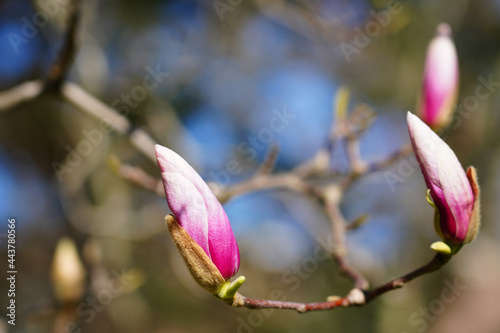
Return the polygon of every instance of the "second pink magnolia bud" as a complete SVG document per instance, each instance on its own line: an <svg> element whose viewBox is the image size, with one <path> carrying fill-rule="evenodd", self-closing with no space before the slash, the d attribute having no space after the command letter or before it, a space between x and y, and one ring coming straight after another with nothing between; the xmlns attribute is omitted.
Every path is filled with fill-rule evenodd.
<svg viewBox="0 0 500 333"><path fill-rule="evenodd" d="M407 121L411 142L431 198L436 209L435 220L436 232L446 241L457 244L463 244L471 242L477 234L480 221L480 199L479 188L475 169L471 167L465 172L453 151L444 141L416 116L408 112Z"/></svg>
<svg viewBox="0 0 500 333"><path fill-rule="evenodd" d="M438 26L436 35L428 47L425 65L422 90L419 105L419 115L422 120L433 129L445 127L451 120L455 102L457 97L458 89L459 70L458 65L458 59L454 43L451 38L451 29L448 24L443 23Z"/></svg>

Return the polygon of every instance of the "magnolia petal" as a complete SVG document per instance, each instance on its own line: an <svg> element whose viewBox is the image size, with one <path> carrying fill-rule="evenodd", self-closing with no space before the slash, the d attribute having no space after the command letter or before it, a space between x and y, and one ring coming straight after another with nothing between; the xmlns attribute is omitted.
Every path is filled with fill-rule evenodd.
<svg viewBox="0 0 500 333"><path fill-rule="evenodd" d="M439 136L422 123L422 121L416 116L408 112L407 119L408 127L412 145L416 157L421 167L422 172L424 175L424 179L428 187L431 191L440 185L437 172L438 167L436 157L438 153L438 148L441 144L442 140Z"/></svg>
<svg viewBox="0 0 500 333"><path fill-rule="evenodd" d="M472 211L474 199L471 187L465 172L461 166L455 154L446 146L447 149L441 149L442 153L437 155L438 163L438 173L445 201L452 216L444 222L448 223L445 230L449 230L451 234L446 236L451 237L454 242L459 243L463 242L466 236Z"/></svg>
<svg viewBox="0 0 500 333"><path fill-rule="evenodd" d="M215 201L216 200L212 193L205 182L201 177L183 158L173 151L167 148L160 145L156 145L155 148L158 165L159 165L161 172L169 172L178 173L182 175L192 183L196 188L199 192L203 198L214 197Z"/></svg>
<svg viewBox="0 0 500 333"><path fill-rule="evenodd" d="M221 207L219 216L210 220L209 229L209 236L208 238L211 257L214 263L219 269L223 277L227 279L234 275L239 270L240 259L239 250L229 221L223 209Z"/></svg>
<svg viewBox="0 0 500 333"><path fill-rule="evenodd" d="M178 222L188 233L191 237L206 253L210 258L210 253L208 239L208 219L203 199L198 191L192 183L182 175L178 173L168 172L164 172L161 174L163 181L168 204Z"/></svg>

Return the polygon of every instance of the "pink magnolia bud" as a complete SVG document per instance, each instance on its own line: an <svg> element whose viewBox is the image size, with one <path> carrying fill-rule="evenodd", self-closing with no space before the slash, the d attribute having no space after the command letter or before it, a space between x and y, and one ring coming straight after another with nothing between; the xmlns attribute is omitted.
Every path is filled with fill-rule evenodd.
<svg viewBox="0 0 500 333"><path fill-rule="evenodd" d="M447 144L423 122L416 116L408 112L407 121L411 142L431 197L436 209L436 215L435 222L436 230L444 240L459 244L471 242L476 236L479 225L479 188L477 182L475 169L470 167L466 174L456 156Z"/></svg>
<svg viewBox="0 0 500 333"><path fill-rule="evenodd" d="M438 26L436 35L428 47L427 52L421 96L419 103L419 115L423 121L431 127L435 129L444 127L450 122L458 91L458 81L459 73L457 53L453 42L451 38L451 28L446 24L443 23Z"/></svg>
<svg viewBox="0 0 500 333"><path fill-rule="evenodd" d="M203 250L217 268L224 279L230 279L238 270L240 261L239 250L228 218L220 203L200 176L182 157L165 147L156 144L155 148L158 165L159 165L168 204L179 224Z"/></svg>

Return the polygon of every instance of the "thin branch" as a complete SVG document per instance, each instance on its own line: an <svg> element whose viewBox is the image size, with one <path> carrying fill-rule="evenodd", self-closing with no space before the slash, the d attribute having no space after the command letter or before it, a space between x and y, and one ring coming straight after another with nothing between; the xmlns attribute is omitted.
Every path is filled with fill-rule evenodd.
<svg viewBox="0 0 500 333"><path fill-rule="evenodd" d="M134 147L151 160L156 163L156 159L154 153L155 140L147 133L141 129L132 128L132 126L127 118L121 115L116 111L88 93L79 86L73 83L67 82L62 85L61 90L61 95L67 102L88 115L100 121L105 127L109 127L114 130L128 137ZM33 100L43 93L43 82L40 80L26 82L0 93L0 112L8 110L21 103Z"/></svg>
<svg viewBox="0 0 500 333"><path fill-rule="evenodd" d="M34 99L42 93L43 89L43 82L40 80L33 81L28 81L7 90L0 92L0 112L8 111L17 105Z"/></svg>
<svg viewBox="0 0 500 333"><path fill-rule="evenodd" d="M271 173L275 165L279 150L279 148L277 145L273 145L269 150L264 160L256 174L267 174Z"/></svg>
<svg viewBox="0 0 500 333"><path fill-rule="evenodd" d="M223 203L236 196L254 191L275 188L285 188L290 190L297 191L317 196L317 192L314 186L310 185L301 178L291 173L281 173L279 174L258 174L247 180L227 187L216 193L218 199Z"/></svg>
<svg viewBox="0 0 500 333"><path fill-rule="evenodd" d="M365 293L366 302L369 302L375 298L389 291L396 289L402 288L405 284L418 277L422 275L430 273L439 270L443 266L451 259L452 255L448 255L440 253L437 253L431 261L425 265L409 273L378 287L366 292Z"/></svg>
<svg viewBox="0 0 500 333"><path fill-rule="evenodd" d="M65 80L76 54L78 38L77 37L77 32L80 19L80 0L72 0L69 6L69 12L68 25L62 47L57 58L50 67L48 73L47 80L45 84L45 91L60 89Z"/></svg>
<svg viewBox="0 0 500 333"><path fill-rule="evenodd" d="M318 175L327 174L330 159L331 155L331 150L325 148L318 150L318 152L309 160L308 160L294 168L291 172L292 173L301 178L305 179L314 175Z"/></svg>
<svg viewBox="0 0 500 333"><path fill-rule="evenodd" d="M292 302L288 302L272 300L252 299L244 297L242 306L252 309L262 309L267 308L286 309L295 310L300 313L308 312L309 311L326 310L341 307L346 307L350 305L351 301L346 297L338 299L334 301L320 302L306 303Z"/></svg>
<svg viewBox="0 0 500 333"><path fill-rule="evenodd" d="M151 176L145 172L141 168L132 166L126 164L124 165L119 165L117 170L120 176L129 182L143 188L151 191L155 193L161 197L165 197L165 194L162 183L161 181Z"/></svg>
<svg viewBox="0 0 500 333"><path fill-rule="evenodd" d="M342 194L341 188L337 185L331 185L325 189L325 210L331 223L334 246L332 255L339 266L339 271L352 281L355 287L359 289L364 290L368 288L369 284L366 278L351 265L347 256L348 253L346 245L345 234L346 236L347 223L341 211L339 206Z"/></svg>
<svg viewBox="0 0 500 333"><path fill-rule="evenodd" d="M383 159L379 161L371 163L368 166L368 171L366 172L375 172L388 167L401 158L406 156L410 154L413 150L411 145L409 142L404 145L400 147L397 151Z"/></svg>
<svg viewBox="0 0 500 333"><path fill-rule="evenodd" d="M246 307L252 309L274 308L279 309L288 309L295 310L301 313L312 311L336 309L340 307L361 306L365 305L374 299L392 290L402 288L405 284L418 277L435 271L439 269L443 266L451 259L451 255L447 255L438 253L429 263L409 273L380 286L369 291L364 291L357 288L353 289L346 297L332 297L332 300L324 302L303 303L295 302L285 302L274 300L266 300L252 299L239 295L235 298L235 302L232 305L236 307Z"/></svg>
<svg viewBox="0 0 500 333"><path fill-rule="evenodd" d="M371 108L363 104L356 106L349 117L349 119L346 123L347 128L344 133L345 143L346 155L350 168L350 174L346 181L349 183L358 178L362 175L366 174L369 170L367 163L361 158L360 149L360 138L372 124L374 117L374 113Z"/></svg>
<svg viewBox="0 0 500 333"><path fill-rule="evenodd" d="M346 150L347 154L346 154L350 167L351 177L356 178L364 174L368 171L368 167L361 157L360 152L360 145L359 138L354 136L348 136L345 142Z"/></svg>
<svg viewBox="0 0 500 333"><path fill-rule="evenodd" d="M155 163L154 145L157 143L146 132L140 129L133 129L128 119L120 114L116 111L91 95L77 85L72 83L65 83L61 90L61 94L66 101L78 109L102 122L105 125L122 134L127 135L133 146L139 150L144 155Z"/></svg>
<svg viewBox="0 0 500 333"><path fill-rule="evenodd" d="M385 157L378 161L366 164L359 156L359 145L351 145L350 148L353 152L350 158L351 160L356 159L360 159L354 163L358 163L357 171L353 167L349 174L341 183L341 185L344 190L348 188L353 182L362 177L381 170L387 168L400 159L408 155L413 151L410 143L406 143L405 145L401 146L398 150L386 157Z"/></svg>

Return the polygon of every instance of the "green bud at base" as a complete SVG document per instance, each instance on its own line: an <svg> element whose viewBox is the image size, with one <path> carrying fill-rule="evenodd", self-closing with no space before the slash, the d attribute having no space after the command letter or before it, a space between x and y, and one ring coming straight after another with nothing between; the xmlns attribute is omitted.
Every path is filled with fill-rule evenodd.
<svg viewBox="0 0 500 333"><path fill-rule="evenodd" d="M232 282L228 280L223 283L219 288L214 296L221 299L222 300L232 300L238 290L242 285L245 281L247 279L243 276L240 276L233 281Z"/></svg>
<svg viewBox="0 0 500 333"><path fill-rule="evenodd" d="M454 255L462 248L463 244L459 244L453 243L448 244L442 241L439 241L432 243L430 247L433 251L446 255Z"/></svg>
<svg viewBox="0 0 500 333"><path fill-rule="evenodd" d="M448 255L452 253L452 250L449 245L441 241L437 241L437 242L432 243L430 247L433 251L444 254L448 254Z"/></svg>

